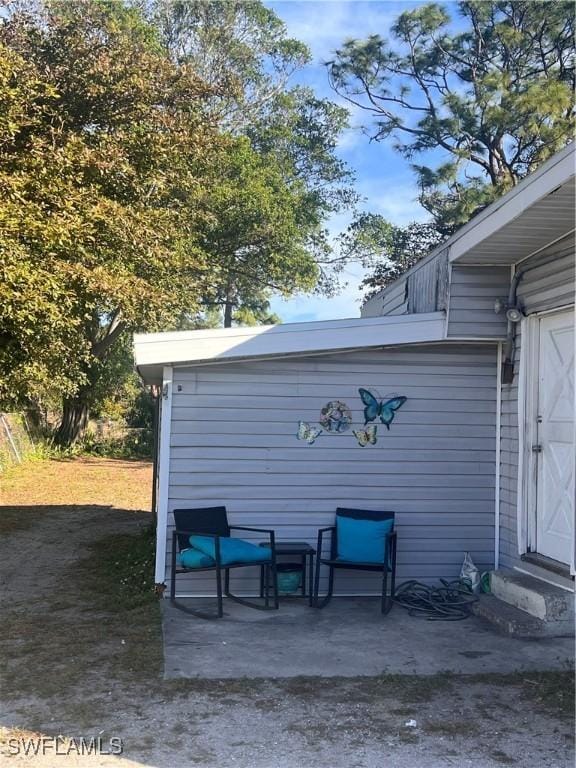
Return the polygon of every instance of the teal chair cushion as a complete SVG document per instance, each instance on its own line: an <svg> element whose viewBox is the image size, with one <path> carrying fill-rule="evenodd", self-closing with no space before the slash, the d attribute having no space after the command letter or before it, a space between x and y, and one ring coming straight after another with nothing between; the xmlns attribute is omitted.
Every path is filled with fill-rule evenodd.
<svg viewBox="0 0 576 768"><path fill-rule="evenodd" d="M177 565L181 567L190 569L212 567L216 564L213 558L194 548L189 548L181 551L177 556Z"/></svg>
<svg viewBox="0 0 576 768"><path fill-rule="evenodd" d="M220 537L220 551L221 563L223 566L242 563L259 563L271 560L271 549L268 547L260 547L238 538L224 537ZM208 536L192 535L189 539L191 545L196 549L215 560L215 538Z"/></svg>
<svg viewBox="0 0 576 768"><path fill-rule="evenodd" d="M393 530L394 520L388 519L379 521L375 520L359 519L338 515L336 519L337 531L337 555L339 560L354 563L365 563L378 564L387 562L387 537Z"/></svg>

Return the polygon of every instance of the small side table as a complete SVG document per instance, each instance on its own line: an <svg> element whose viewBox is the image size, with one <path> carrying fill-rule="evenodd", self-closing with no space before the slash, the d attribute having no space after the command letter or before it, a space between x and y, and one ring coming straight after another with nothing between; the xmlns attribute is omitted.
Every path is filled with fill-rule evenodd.
<svg viewBox="0 0 576 768"><path fill-rule="evenodd" d="M302 574L301 583L301 594L304 599L307 595L309 605L312 606L313 596L313 560L317 550L311 545L306 542L296 541L284 541L276 543L275 548L277 556L299 556L301 560L301 570ZM260 595L263 596L265 580L269 578L269 573L264 572L269 570L269 566L261 566L260 585ZM262 542L259 546L267 546L267 542Z"/></svg>

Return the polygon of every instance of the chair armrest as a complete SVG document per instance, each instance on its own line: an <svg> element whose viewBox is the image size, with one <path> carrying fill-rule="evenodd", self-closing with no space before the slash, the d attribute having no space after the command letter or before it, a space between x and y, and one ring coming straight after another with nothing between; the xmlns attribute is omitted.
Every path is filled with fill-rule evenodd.
<svg viewBox="0 0 576 768"><path fill-rule="evenodd" d="M275 534L274 530L270 529L265 529L245 526L233 525L229 525L230 530L237 530L255 532L260 533L267 534L270 542L270 547L273 551L273 556L275 557L274 553L275 547Z"/></svg>
<svg viewBox="0 0 576 768"><path fill-rule="evenodd" d="M176 534L193 535L204 536L214 538L220 538L220 534L214 534L192 530L184 529L173 529L173 535Z"/></svg>
<svg viewBox="0 0 576 768"><path fill-rule="evenodd" d="M234 525L229 525L230 530L241 530L257 532L262 533L268 533L266 534L274 533L274 531L270 529L265 529L253 527Z"/></svg>

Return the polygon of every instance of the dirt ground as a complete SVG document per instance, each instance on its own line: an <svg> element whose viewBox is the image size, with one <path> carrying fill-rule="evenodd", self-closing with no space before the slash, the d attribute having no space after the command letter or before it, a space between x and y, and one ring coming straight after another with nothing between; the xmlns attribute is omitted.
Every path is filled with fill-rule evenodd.
<svg viewBox="0 0 576 768"><path fill-rule="evenodd" d="M29 463L1 479L0 504L0 766L51 768L59 765L170 768L232 768L420 768L516 766L520 768L567 768L574 765L574 712L573 679L567 672L498 676L445 676L269 680L163 681L159 605L151 599L131 600L121 582L113 593L102 567L108 562L124 574L117 558L132 557L132 541L140 547L149 519L150 468L147 463L90 459ZM77 756L89 739L98 739L103 752L114 752L122 739L122 755ZM150 566L144 546L129 574Z"/></svg>

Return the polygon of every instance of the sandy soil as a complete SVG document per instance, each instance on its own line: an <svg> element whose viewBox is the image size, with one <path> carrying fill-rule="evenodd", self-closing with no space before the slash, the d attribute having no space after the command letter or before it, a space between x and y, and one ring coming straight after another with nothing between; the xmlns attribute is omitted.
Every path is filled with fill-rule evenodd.
<svg viewBox="0 0 576 768"><path fill-rule="evenodd" d="M93 460L33 464L17 471L3 484L0 511L0 594L2 601L0 632L0 766L51 768L61 765L74 766L185 768L192 765L213 768L435 768L469 766L485 768L507 765L523 768L567 768L574 763L572 679L566 674L475 677L386 678L196 681L163 681L159 610L155 602L120 611L102 603L94 561L94 542L135 532L150 522L149 507L150 467L146 463ZM105 749L113 737L123 740L123 755L77 756L75 747L81 739L100 738ZM58 745L59 755L53 741L44 741L44 755L23 755L21 738L66 737Z"/></svg>

